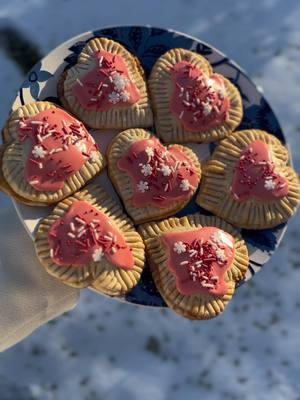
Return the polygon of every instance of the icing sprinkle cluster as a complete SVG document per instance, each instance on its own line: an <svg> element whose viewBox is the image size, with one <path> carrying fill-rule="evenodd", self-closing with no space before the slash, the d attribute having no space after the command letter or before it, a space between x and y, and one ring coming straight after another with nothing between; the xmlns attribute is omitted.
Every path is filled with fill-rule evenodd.
<svg viewBox="0 0 300 400"><path fill-rule="evenodd" d="M99 262L104 256L110 257L114 264L118 265L120 256L124 258L121 263L127 262L129 266L132 257L129 249L121 234L112 225L106 215L84 201L76 201L71 207L65 216L61 218L52 225L48 232L48 239L50 247L50 257L57 265L82 265L87 264L92 261ZM119 253L123 250L128 253Z"/></svg>
<svg viewBox="0 0 300 400"><path fill-rule="evenodd" d="M114 86L114 91L112 91L109 95L109 101L114 104L115 104L121 101L126 102L130 100L130 94L126 89L126 88L129 84L129 79L123 76L115 71L114 71L110 74L110 78L109 78L112 82Z"/></svg>
<svg viewBox="0 0 300 400"><path fill-rule="evenodd" d="M31 139L31 147L25 169L25 176L30 185L37 190L44 191L55 191L63 187L65 180L80 169L84 162L88 160L92 163L98 162L100 154L98 150L98 146L82 124L61 109L50 109L39 113L33 117L26 119L22 118L19 123L18 140L21 142Z"/></svg>
<svg viewBox="0 0 300 400"><path fill-rule="evenodd" d="M167 150L161 145L157 139L141 140L133 144L125 155L119 160L118 165L119 168L128 172L134 179L135 191L134 202L136 206L144 206L146 201L159 206L165 206L171 200L175 198L184 198L190 194L198 184L198 180L193 166L188 158L180 151L176 147L172 148L172 146Z"/></svg>
<svg viewBox="0 0 300 400"><path fill-rule="evenodd" d="M92 258L94 262L100 261L103 255L109 252L113 255L120 247L117 243L116 235L109 231L105 235L101 234L99 219L95 218L90 222L88 223L77 214L68 225L68 230L67 235L69 239L66 244L74 247L74 255L77 259L82 254L87 252L89 247L93 246ZM50 248L50 256L52 257L61 255L60 244L58 243L55 248ZM55 236L53 232L49 234Z"/></svg>
<svg viewBox="0 0 300 400"><path fill-rule="evenodd" d="M137 190L143 193L148 190L149 190L151 186L155 187L155 183L157 180L157 175L160 174L164 177L163 190L165 192L171 191L172 187L172 181L173 175L177 173L177 179L179 184L179 188L184 192L193 189L190 185L188 179L184 179L182 175L178 171L183 167L190 172L190 176L194 173L191 167L188 162L184 161L179 161L175 160L175 166L170 165L169 155L167 151L163 151L163 152L156 148L147 147L144 152L148 155L147 164L139 163L140 170L141 174L145 177L145 181L140 181L137 185Z"/></svg>
<svg viewBox="0 0 300 400"><path fill-rule="evenodd" d="M187 269L191 280L194 282L199 282L203 288L209 288L214 289L218 286L219 277L213 274L212 266L214 262L218 263L221 267L225 265L227 261L225 250L226 236L219 231L218 231L209 236L209 240L195 239L190 243L182 241L178 241L174 243L173 250L175 253L186 256L186 259L180 262L180 266ZM229 242L230 246L233 245Z"/></svg>
<svg viewBox="0 0 300 400"><path fill-rule="evenodd" d="M229 107L229 101L226 95L224 84L220 77L214 74L208 77L197 67L185 61L177 63L173 68L172 72L174 87L174 91L170 105L171 110L181 121L186 128L193 131L203 131L212 128L221 124L225 121Z"/></svg>
<svg viewBox="0 0 300 400"><path fill-rule="evenodd" d="M231 190L236 201L242 200L246 198L251 194L262 199L270 199L273 197L281 197L287 193L288 189L288 184L284 177L275 172L275 164L271 161L269 152L267 146L264 142L258 140L253 142L244 150L237 163L234 169L235 173Z"/></svg>
<svg viewBox="0 0 300 400"><path fill-rule="evenodd" d="M75 84L72 88L72 92L78 99L82 106L88 109L97 109L105 111L115 105L122 106L133 104L139 100L139 93L136 87L131 81L125 64L121 56L112 54L102 50L94 54L95 60L95 68L81 78L77 78Z"/></svg>

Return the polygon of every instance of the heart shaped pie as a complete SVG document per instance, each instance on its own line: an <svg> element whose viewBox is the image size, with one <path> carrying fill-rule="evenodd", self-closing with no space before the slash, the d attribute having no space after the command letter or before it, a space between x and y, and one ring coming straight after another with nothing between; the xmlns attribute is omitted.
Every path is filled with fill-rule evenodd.
<svg viewBox="0 0 300 400"><path fill-rule="evenodd" d="M105 160L94 140L82 123L62 109L49 102L37 102L21 106L11 114L4 130L4 138L6 142L1 151L1 161L0 188L5 192L20 201L30 205L45 205L57 202L79 189L89 180L101 171L105 166Z"/></svg>
<svg viewBox="0 0 300 400"><path fill-rule="evenodd" d="M58 95L63 105L84 122L88 126L96 129L107 128L123 129L137 126L142 127L152 126L153 119L143 70L138 60L117 42L104 38L95 38L87 42L80 54L77 63L63 73L58 84Z"/></svg>
<svg viewBox="0 0 300 400"><path fill-rule="evenodd" d="M141 225L139 229L145 243L147 256L154 281L158 289L168 306L181 315L190 319L209 319L215 317L222 312L234 293L236 283L244 278L249 262L247 248L238 231L230 225L214 216L205 216L198 213L184 218L171 218L157 223L155 222Z"/></svg>
<svg viewBox="0 0 300 400"><path fill-rule="evenodd" d="M236 132L221 142L214 152L211 159L203 168L203 179L197 199L199 205L237 226L250 229L263 229L273 227L288 220L295 212L300 200L300 188L298 176L291 167L287 166L288 158L288 151L277 138L263 131L257 130L247 130Z"/></svg>
<svg viewBox="0 0 300 400"><path fill-rule="evenodd" d="M59 203L48 217L42 220L39 225L35 241L36 251L40 261L49 273L68 285L80 288L92 285L99 291L113 296L123 294L132 289L138 282L144 266L144 243L130 221L122 212L121 208L100 188L90 184L90 186Z"/></svg>
<svg viewBox="0 0 300 400"><path fill-rule="evenodd" d="M154 109L155 123L159 137L166 143L175 142L211 142L225 138L239 125L243 115L243 110L241 97L236 87L222 75L214 73L210 64L204 57L191 51L183 49L171 49L160 57L155 64L152 70L149 81L149 87Z"/></svg>
<svg viewBox="0 0 300 400"><path fill-rule="evenodd" d="M122 132L113 140L108 152L108 168L109 176L119 194L123 200L126 210L135 222L139 223L167 216L180 210L188 203L198 187L201 174L201 168L197 157L189 148L178 145L163 146L159 140L143 129L131 129Z"/></svg>

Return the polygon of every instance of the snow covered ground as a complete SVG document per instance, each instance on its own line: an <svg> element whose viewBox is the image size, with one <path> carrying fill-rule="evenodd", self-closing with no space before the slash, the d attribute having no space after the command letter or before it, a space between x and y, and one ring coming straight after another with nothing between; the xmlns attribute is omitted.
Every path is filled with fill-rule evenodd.
<svg viewBox="0 0 300 400"><path fill-rule="evenodd" d="M146 400L217 399L240 400L300 400L300 342L300 261L299 257L300 215L292 220L280 249L260 274L238 290L234 299L221 317L209 322L191 322L180 318L167 310L148 309L117 303L87 291L82 291L81 301L75 310L47 324L21 343L0 355L0 400L63 400L67 399ZM296 168L300 171L300 24L300 3L294 0L263 0L259 2L224 0L211 2L192 0L154 0L150 1L132 0L89 1L75 0L0 0L0 81L1 93L0 126L4 122L15 92L22 80L25 60L8 28L14 27L24 33L37 47L31 54L34 59L35 53L44 54L66 39L83 31L115 24L148 24L180 30L198 37L220 49L243 66L264 90L278 116L291 145ZM1 207L10 207L10 203L4 196L0 196Z"/></svg>

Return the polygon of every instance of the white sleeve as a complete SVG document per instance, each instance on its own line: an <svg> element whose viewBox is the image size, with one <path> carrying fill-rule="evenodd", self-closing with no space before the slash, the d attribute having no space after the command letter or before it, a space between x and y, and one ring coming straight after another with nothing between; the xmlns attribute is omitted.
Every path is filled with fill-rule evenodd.
<svg viewBox="0 0 300 400"><path fill-rule="evenodd" d="M0 302L1 306L0 313L0 352L20 341L46 322L73 308L77 304L80 290L66 286L47 274L37 260L32 242L18 218L12 204L0 193Z"/></svg>

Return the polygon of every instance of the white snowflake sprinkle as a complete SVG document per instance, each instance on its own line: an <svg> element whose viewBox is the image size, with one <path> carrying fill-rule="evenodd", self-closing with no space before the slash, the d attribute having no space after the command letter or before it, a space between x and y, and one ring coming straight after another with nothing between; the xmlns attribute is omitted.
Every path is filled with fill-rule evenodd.
<svg viewBox="0 0 300 400"><path fill-rule="evenodd" d="M130 97L130 93L128 91L124 90L125 91L120 92L120 97L121 101L125 102L129 101Z"/></svg>
<svg viewBox="0 0 300 400"><path fill-rule="evenodd" d="M122 75L118 73L114 73L112 76L112 80L114 85L114 87L116 91L120 91L124 90L129 83L129 81L127 77L123 76Z"/></svg>
<svg viewBox="0 0 300 400"><path fill-rule="evenodd" d="M168 176L170 175L172 171L170 167L168 165L162 164L161 163L160 170L162 172L163 176Z"/></svg>
<svg viewBox="0 0 300 400"><path fill-rule="evenodd" d="M33 156L36 158L44 158L47 152L44 150L42 146L37 145L35 146L34 147L32 151Z"/></svg>
<svg viewBox="0 0 300 400"><path fill-rule="evenodd" d="M190 185L188 180L187 179L183 179L180 184L180 189L183 191L188 191L190 189Z"/></svg>
<svg viewBox="0 0 300 400"><path fill-rule="evenodd" d="M221 232L218 231L213 234L211 236L212 241L216 242L217 244L221 244L223 241L223 234L222 236Z"/></svg>
<svg viewBox="0 0 300 400"><path fill-rule="evenodd" d="M153 148L148 146L148 147L145 148L145 151L148 156L149 157L153 157L154 155L154 150Z"/></svg>
<svg viewBox="0 0 300 400"><path fill-rule="evenodd" d="M82 141L80 141L75 144L79 149L81 152L86 152L87 148L86 150L86 144Z"/></svg>
<svg viewBox="0 0 300 400"><path fill-rule="evenodd" d="M150 164L140 164L141 168L141 171L144 176L146 176L146 177L151 175L152 173L153 168L152 168Z"/></svg>
<svg viewBox="0 0 300 400"><path fill-rule="evenodd" d="M100 246L99 248L96 248L93 253L92 257L94 262L96 262L100 261L103 255L103 250Z"/></svg>
<svg viewBox="0 0 300 400"><path fill-rule="evenodd" d="M225 233L221 231L217 231L212 235L211 236L212 241L218 245L224 244L231 248L233 248L233 244L229 237Z"/></svg>
<svg viewBox="0 0 300 400"><path fill-rule="evenodd" d="M180 254L186 252L186 245L181 241L177 241L179 242L175 242L174 245L173 250L178 254Z"/></svg>
<svg viewBox="0 0 300 400"><path fill-rule="evenodd" d="M212 110L212 106L210 104L206 103L204 103L203 106L203 112L204 116L208 116L211 112Z"/></svg>
<svg viewBox="0 0 300 400"><path fill-rule="evenodd" d="M109 101L114 104L117 104L120 100L120 94L118 92L112 91L114 92L109 93Z"/></svg>
<svg viewBox="0 0 300 400"><path fill-rule="evenodd" d="M217 261L225 262L226 260L226 256L224 250L223 250L219 248L218 247L215 251L217 259L219 260Z"/></svg>
<svg viewBox="0 0 300 400"><path fill-rule="evenodd" d="M149 190L149 187L148 182L144 181L140 181L137 185L137 188L139 192L144 193L148 190Z"/></svg>
<svg viewBox="0 0 300 400"><path fill-rule="evenodd" d="M272 179L268 178L270 179L266 179L264 183L264 186L266 190L270 191L275 189L275 183Z"/></svg>
<svg viewBox="0 0 300 400"><path fill-rule="evenodd" d="M218 92L219 97L222 101L223 100L225 96L225 92L224 88L221 88Z"/></svg>
<svg viewBox="0 0 300 400"><path fill-rule="evenodd" d="M99 153L96 151L91 151L89 161L93 163L97 162L99 159Z"/></svg>

